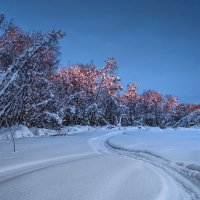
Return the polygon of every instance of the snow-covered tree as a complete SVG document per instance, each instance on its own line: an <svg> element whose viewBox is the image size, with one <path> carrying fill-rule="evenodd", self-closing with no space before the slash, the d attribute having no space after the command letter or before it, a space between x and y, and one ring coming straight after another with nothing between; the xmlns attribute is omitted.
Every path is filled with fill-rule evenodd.
<svg viewBox="0 0 200 200"><path fill-rule="evenodd" d="M198 109L190 113L184 117L179 120L174 126L175 127L200 127L200 109Z"/></svg>
<svg viewBox="0 0 200 200"><path fill-rule="evenodd" d="M146 125L153 126L159 126L160 124L160 118L162 110L162 102L163 98L161 94L159 92L151 90L147 90L149 91L145 91L140 97L138 103L136 107L136 111L141 123Z"/></svg>
<svg viewBox="0 0 200 200"><path fill-rule="evenodd" d="M46 34L36 33L24 33L21 29L10 23L8 26L4 27L2 35L0 37L0 46L1 50L0 55L0 114L1 123L0 126L4 126L6 120L11 122L13 124L21 123L30 126L46 126L46 122L49 122L45 118L47 117L46 112L56 112L56 109L53 105L53 101L54 95L51 89L51 84L48 78L55 70L57 66L58 40L63 37L63 33L54 30Z"/></svg>
<svg viewBox="0 0 200 200"><path fill-rule="evenodd" d="M0 126L10 126L16 124L24 124L28 126L34 126L52 128L58 128L64 125L73 125L77 124L94 126L111 124L116 125L138 125L159 126L163 128L174 126L184 126L188 127L192 126L199 125L199 113L200 105L184 104L180 104L176 96L167 96L164 98L158 91L149 90L140 95L137 92L137 88L136 84L129 84L123 96L120 92L122 90L121 81L117 74L118 65L114 58L108 58L102 68L98 68L92 63L86 65L78 64L58 69L59 61L59 48L58 41L65 35L60 31L53 30L47 33L29 32L25 32L11 21L5 21L5 14L0 14Z"/></svg>
<svg viewBox="0 0 200 200"><path fill-rule="evenodd" d="M125 104L128 110L127 116L128 120L128 125L132 125L130 126L136 125L138 124L137 119L136 110L136 106L138 102L139 98L139 95L137 93L137 85L135 84L128 84L127 89L127 90L122 98L124 103L124 106Z"/></svg>
<svg viewBox="0 0 200 200"><path fill-rule="evenodd" d="M174 126L172 125L176 124L177 120L177 109L179 105L179 102L177 97L175 96L167 95L164 100L163 105L161 117L160 121L161 120L160 124L161 128L164 128Z"/></svg>

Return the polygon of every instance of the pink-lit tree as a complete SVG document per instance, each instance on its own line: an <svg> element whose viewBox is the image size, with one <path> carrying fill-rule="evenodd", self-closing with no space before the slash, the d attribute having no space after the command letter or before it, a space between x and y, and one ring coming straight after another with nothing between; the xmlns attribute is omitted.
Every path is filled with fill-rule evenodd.
<svg viewBox="0 0 200 200"><path fill-rule="evenodd" d="M47 34L35 33L26 33L12 23L7 22L2 28L3 33L0 37L0 49L1 47L0 58L0 110L1 126L6 124L6 120L10 124L19 124L17 123L25 124L29 126L46 126L47 121L52 122L50 115L51 112L55 112L56 110L53 105L53 95L51 89L51 84L47 78L54 72L56 67L58 50L57 46L59 38L63 37L62 33L58 31L53 31Z"/></svg>

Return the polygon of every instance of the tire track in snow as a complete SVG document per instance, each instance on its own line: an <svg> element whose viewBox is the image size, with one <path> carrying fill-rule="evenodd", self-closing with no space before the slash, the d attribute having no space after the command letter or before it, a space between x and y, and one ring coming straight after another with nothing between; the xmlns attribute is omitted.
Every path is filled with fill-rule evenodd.
<svg viewBox="0 0 200 200"><path fill-rule="evenodd" d="M181 188L185 198L183 199L192 200L200 200L200 189L198 188L200 184L200 180L199 176L194 176L194 172L191 170L182 167L177 165L177 164L160 157L158 157L145 151L131 151L127 150L124 148L120 148L116 146L110 142L111 138L112 138L121 133L123 133L120 131L116 133L112 133L97 137L96 138L92 138L90 142L93 149L97 149L95 150L100 153L98 154L107 153L113 153L121 156L130 157L135 159L140 160L153 166L161 170L168 175L173 178L173 179ZM161 193L159 197L159 194L157 200L163 199L166 194L167 188L164 178L160 176L164 187L162 192Z"/></svg>

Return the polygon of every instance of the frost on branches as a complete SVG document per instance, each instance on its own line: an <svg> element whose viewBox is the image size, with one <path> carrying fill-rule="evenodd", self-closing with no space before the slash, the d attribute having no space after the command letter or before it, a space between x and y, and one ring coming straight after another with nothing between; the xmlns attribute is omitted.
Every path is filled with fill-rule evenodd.
<svg viewBox="0 0 200 200"><path fill-rule="evenodd" d="M83 125L103 125L111 123L115 123L115 119L107 119L107 115L113 115L114 108L111 112L111 104L116 104L118 93L121 89L120 79L115 75L116 64L114 65L107 63L111 60L114 62L113 58L106 60L105 67L101 68L96 68L93 64L83 65L79 64L62 69L52 76L51 79L54 84L57 99L61 102L60 107L61 114L63 117L63 124L68 125L82 124Z"/></svg>
<svg viewBox="0 0 200 200"><path fill-rule="evenodd" d="M64 35L60 32L54 31L46 34L34 33L26 33L12 23L0 22L5 23L2 29L3 33L0 38L0 81L0 126L5 126L15 124L24 124L30 126L47 126L44 123L44 112L49 111L56 112L56 109L54 97L52 89L52 84L47 78L53 73L54 73L57 67L58 43L58 39Z"/></svg>
<svg viewBox="0 0 200 200"><path fill-rule="evenodd" d="M40 127L53 128L57 129L64 125L83 125L100 126L109 124L123 126L138 126L143 125L154 126L158 126L162 128L183 126L185 127L200 126L200 105L183 104L179 103L178 98L174 96L164 96L156 91L148 90L139 95L136 84L128 84L126 91L122 94L122 88L121 81L117 74L118 65L114 58L108 58L103 67L97 68L92 63L87 65L81 64L72 65L65 67L59 67L59 46L58 41L65 35L60 31L53 30L47 33L25 32L14 24L5 20L5 16L1 13L0 18L0 119L0 127L21 124L31 127L35 126Z"/></svg>

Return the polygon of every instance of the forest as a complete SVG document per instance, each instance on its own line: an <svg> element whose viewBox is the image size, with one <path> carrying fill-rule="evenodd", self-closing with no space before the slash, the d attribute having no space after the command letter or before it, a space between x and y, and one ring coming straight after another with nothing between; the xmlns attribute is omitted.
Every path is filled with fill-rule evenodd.
<svg viewBox="0 0 200 200"><path fill-rule="evenodd" d="M67 66L61 66L59 60L61 55L59 42L65 35L61 30L53 30L45 33L37 32L26 32L12 21L6 19L5 15L1 13L0 20L0 127L5 127L20 124L30 127L41 127L58 129L63 126L76 125L102 126L107 125L130 126L146 126L166 128L169 127L189 127L200 126L200 105L179 103L178 97L169 95L165 96L154 90L147 90L140 94L137 91L137 84L134 83L134 76L133 83L128 84L126 89L122 92L121 78L117 74L117 61L113 57L106 59L104 67L96 67L93 63L85 64L78 64Z"/></svg>

